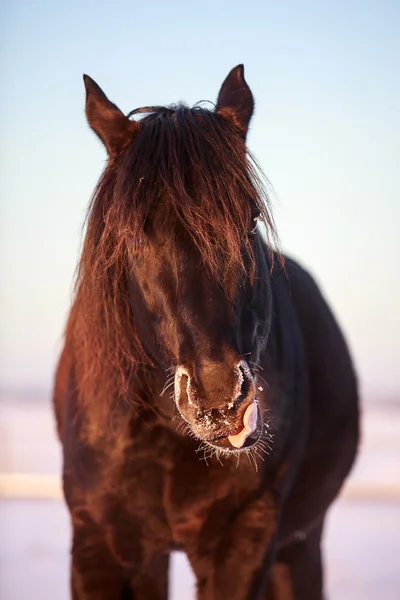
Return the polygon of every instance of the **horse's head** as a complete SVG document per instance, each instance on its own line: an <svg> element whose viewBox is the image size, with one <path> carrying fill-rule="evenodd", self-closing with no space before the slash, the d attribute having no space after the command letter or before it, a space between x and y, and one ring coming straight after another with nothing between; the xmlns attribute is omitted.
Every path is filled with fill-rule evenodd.
<svg viewBox="0 0 400 600"><path fill-rule="evenodd" d="M119 279L119 294L126 292L136 337L153 363L164 369L172 368L175 403L181 415L197 438L219 448L232 451L252 446L260 436L262 420L257 398L256 367L268 337L271 311L267 250L256 227L258 219L262 218L271 232L273 226L244 141L253 110L253 96L243 76L243 66L231 70L221 88L215 110L182 106L141 109L130 114L146 113L142 120L131 120L109 101L97 85L85 75L88 122L107 147L109 162L91 210L97 212L98 245L108 244L109 253L103 252L102 260L121 265L126 283Z"/></svg>

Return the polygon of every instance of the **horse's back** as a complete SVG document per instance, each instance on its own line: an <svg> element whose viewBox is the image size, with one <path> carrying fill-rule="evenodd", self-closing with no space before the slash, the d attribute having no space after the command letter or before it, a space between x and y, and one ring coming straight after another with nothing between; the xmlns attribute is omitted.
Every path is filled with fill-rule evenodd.
<svg viewBox="0 0 400 600"><path fill-rule="evenodd" d="M308 383L309 425L305 453L285 509L283 539L295 530L307 529L316 519L322 516L339 491L354 461L357 449L359 436L359 412L357 382L349 350L340 328L313 278L299 265L291 259L285 259L289 293L296 312L303 341Z"/></svg>
<svg viewBox="0 0 400 600"><path fill-rule="evenodd" d="M296 311L305 347L311 403L311 410L313 414L317 411L328 420L335 420L351 413L358 414L358 399L356 378L351 358L345 339L337 322L315 281L306 270L293 260L287 258L285 263L288 277L289 292Z"/></svg>

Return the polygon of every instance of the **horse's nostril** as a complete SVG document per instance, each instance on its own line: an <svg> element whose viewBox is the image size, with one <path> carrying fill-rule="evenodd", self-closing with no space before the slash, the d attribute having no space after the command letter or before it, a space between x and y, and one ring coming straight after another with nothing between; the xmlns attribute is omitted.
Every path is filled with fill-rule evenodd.
<svg viewBox="0 0 400 600"><path fill-rule="evenodd" d="M220 419L222 415L220 410L215 408L212 408L210 411L210 413L211 419L216 420Z"/></svg>
<svg viewBox="0 0 400 600"><path fill-rule="evenodd" d="M189 379L188 375L184 374L183 374L180 379L180 383L181 393L182 395L182 392L187 393L189 385Z"/></svg>
<svg viewBox="0 0 400 600"><path fill-rule="evenodd" d="M175 377L175 399L180 409L189 407L192 409L199 407L199 396L198 389L196 385L188 371L185 367L179 367L176 372Z"/></svg>
<svg viewBox="0 0 400 600"><path fill-rule="evenodd" d="M251 391L252 385L252 380L250 375L247 370L241 364L239 367L239 376L241 381L240 386L239 392L235 400L235 404L237 405L245 400L248 396Z"/></svg>
<svg viewBox="0 0 400 600"><path fill-rule="evenodd" d="M181 367L177 369L175 376L175 397L178 402L189 402L189 393L190 381L189 374Z"/></svg>

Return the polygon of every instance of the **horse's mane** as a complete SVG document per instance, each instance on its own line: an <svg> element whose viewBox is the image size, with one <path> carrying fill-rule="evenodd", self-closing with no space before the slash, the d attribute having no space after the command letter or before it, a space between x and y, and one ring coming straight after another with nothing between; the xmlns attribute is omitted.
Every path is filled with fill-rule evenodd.
<svg viewBox="0 0 400 600"><path fill-rule="evenodd" d="M197 106L191 109L182 105L174 107L155 107L138 109L129 114L146 113L141 120L141 130L131 144L119 155L109 161L95 191L88 211L86 235L77 274L74 302L66 334L73 348L76 384L84 404L93 402L108 411L112 400L130 396L132 377L152 363L146 356L134 328L127 284L131 271L133 244L142 237L146 221L152 217L161 197L167 198L172 212L200 254L206 268L222 282L225 273L232 267L243 269L248 268L243 259L243 243L247 243L244 233L250 229L253 208L260 212L266 226L267 235L276 243L277 239L261 172L234 126L225 118L213 112ZM251 243L248 243L248 255L252 257Z"/></svg>

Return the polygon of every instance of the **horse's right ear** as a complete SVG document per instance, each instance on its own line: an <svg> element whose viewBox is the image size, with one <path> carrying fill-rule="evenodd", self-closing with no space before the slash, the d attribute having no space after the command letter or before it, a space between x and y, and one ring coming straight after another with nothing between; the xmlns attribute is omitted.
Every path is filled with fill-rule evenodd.
<svg viewBox="0 0 400 600"><path fill-rule="evenodd" d="M245 139L254 108L254 99L251 91L244 77L244 66L241 64L231 70L223 83L219 93L216 108L216 112L226 118L234 124L243 138Z"/></svg>
<svg viewBox="0 0 400 600"><path fill-rule="evenodd" d="M118 107L109 100L96 82L87 75L83 76L86 92L86 114L89 125L106 147L109 156L113 156L126 147L132 140L136 133L138 133L140 126L137 122L129 120L121 111Z"/></svg>

